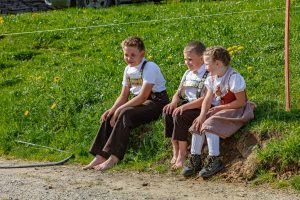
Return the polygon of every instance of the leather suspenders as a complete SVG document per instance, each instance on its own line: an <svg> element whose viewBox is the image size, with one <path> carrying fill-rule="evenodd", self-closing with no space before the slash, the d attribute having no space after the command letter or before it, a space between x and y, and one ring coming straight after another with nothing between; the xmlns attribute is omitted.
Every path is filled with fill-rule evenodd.
<svg viewBox="0 0 300 200"><path fill-rule="evenodd" d="M196 97L198 98L200 97L204 87L204 83L207 77L209 72L207 71L206 70L198 84L197 89ZM186 80L187 73L185 73L183 78L180 84L179 89L180 90L179 93L181 99L185 99L182 94L182 87L184 84L184 83Z"/></svg>
<svg viewBox="0 0 300 200"><path fill-rule="evenodd" d="M199 83L198 85L198 89L196 95L197 99L198 98L200 97L204 87L204 83L207 77L209 72L207 71L205 71L205 72L202 77L202 78Z"/></svg>
<svg viewBox="0 0 300 200"><path fill-rule="evenodd" d="M145 66L147 62L146 60L145 60L142 65L140 71L141 77L140 77L142 81L142 79L143 71ZM127 79L129 86L130 88L131 86L131 80L129 76L127 74Z"/></svg>

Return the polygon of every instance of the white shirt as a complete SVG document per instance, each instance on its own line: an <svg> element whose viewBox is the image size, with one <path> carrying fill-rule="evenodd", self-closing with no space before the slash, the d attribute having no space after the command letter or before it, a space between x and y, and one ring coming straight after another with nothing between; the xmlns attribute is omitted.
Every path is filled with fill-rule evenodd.
<svg viewBox="0 0 300 200"><path fill-rule="evenodd" d="M225 76L225 75L221 77L213 76L209 76L206 80L204 84L205 84L206 88L214 93L215 93L219 86L222 94L221 97L225 96L227 94L227 90L229 90L234 93L236 93L244 91L246 88L246 84L244 79L239 73L235 72L235 73L229 76ZM226 77L230 79L228 80L222 80Z"/></svg>
<svg viewBox="0 0 300 200"><path fill-rule="evenodd" d="M166 90L165 84L166 82L161 72L159 67L153 62L148 61L145 65L143 70L142 75L143 84L153 84L152 92L160 92ZM136 66L131 66L127 65L124 71L122 85L124 86L128 86L129 84L127 78L128 77L135 79L137 79L141 78L141 74L140 70L144 61L147 59L143 58L140 64ZM142 85L136 85L132 84L130 88L130 92L135 95L137 95L141 92Z"/></svg>
<svg viewBox="0 0 300 200"><path fill-rule="evenodd" d="M184 74L182 78L181 82L184 81L183 86L184 93L186 98L189 102L196 100L197 98L198 85L200 81L201 81L204 74L206 71L204 63L203 66L202 64L196 73L195 73L190 70L187 70ZM197 83L196 87L195 87L194 83ZM185 81L183 80L185 77Z"/></svg>

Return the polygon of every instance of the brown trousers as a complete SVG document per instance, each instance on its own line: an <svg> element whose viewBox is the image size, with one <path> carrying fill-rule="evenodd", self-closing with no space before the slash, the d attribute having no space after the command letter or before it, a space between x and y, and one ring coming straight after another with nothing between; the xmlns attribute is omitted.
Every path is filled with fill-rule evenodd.
<svg viewBox="0 0 300 200"><path fill-rule="evenodd" d="M191 109L183 112L182 115L178 115L174 117L171 115L163 113L164 124L165 130L164 128L165 136L166 137L172 137L172 139L182 141L187 141L188 139L189 132L188 130L192 124L195 118L199 116L201 110L199 109Z"/></svg>
<svg viewBox="0 0 300 200"><path fill-rule="evenodd" d="M111 127L110 122L110 116L106 121L102 123L100 128L98 132L90 149L90 153L94 155L100 155L107 158L111 155L115 155L117 157L122 160L126 151L128 143L130 131L134 128L140 125L148 123L154 120L158 119L162 112L163 107L168 103L168 97L166 93L159 98L151 97L145 102L141 105L133 107L128 107L123 109L120 113L117 119L114 127Z"/></svg>

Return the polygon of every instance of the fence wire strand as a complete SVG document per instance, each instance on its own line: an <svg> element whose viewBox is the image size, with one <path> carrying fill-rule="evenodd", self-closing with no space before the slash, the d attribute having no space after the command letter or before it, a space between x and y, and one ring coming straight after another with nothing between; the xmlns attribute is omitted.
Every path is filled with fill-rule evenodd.
<svg viewBox="0 0 300 200"><path fill-rule="evenodd" d="M168 18L152 20L148 20L131 22L117 23L107 24L103 24L91 26L74 27L66 28L42 30L23 32L8 33L0 34L0 36L6 36L23 35L27 34L44 33L48 32L65 31L75 30L82 29L88 29L104 27L108 27L125 25L129 25L145 23L153 23L160 22L177 20L192 19L202 18L206 17L223 16L227 15L244 14L250 14L259 12L272 11L283 11L286 9L284 8L272 8L268 9L255 10L241 11L232 12L220 13L210 14L204 15L192 16L180 17L172 18ZM300 6L296 6L293 8L300 8Z"/></svg>

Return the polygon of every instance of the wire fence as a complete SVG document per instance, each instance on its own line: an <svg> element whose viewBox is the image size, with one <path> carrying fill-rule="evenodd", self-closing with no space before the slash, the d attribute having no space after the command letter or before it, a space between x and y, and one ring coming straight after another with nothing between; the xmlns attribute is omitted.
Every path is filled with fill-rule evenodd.
<svg viewBox="0 0 300 200"><path fill-rule="evenodd" d="M269 9L254 10L244 11L231 12L219 13L211 14L195 16L179 17L173 18L169 18L152 20L138 21L121 23L103 24L95 25L91 26L75 27L65 28L53 29L43 30L27 31L23 32L5 33L1 34L0 36L4 36L23 35L27 34L44 33L48 32L67 31L72 30L72 31L76 30L85 29L90 29L97 28L110 27L126 25L131 25L145 23L154 23L159 22L174 21L192 19L205 18L219 16L233 15L244 14L252 14L260 12L279 11L283 11L286 9L284 8L271 8ZM299 8L300 6L296 6L295 8Z"/></svg>

